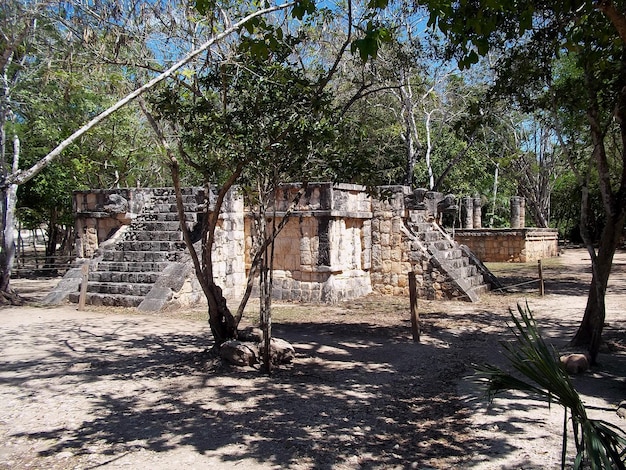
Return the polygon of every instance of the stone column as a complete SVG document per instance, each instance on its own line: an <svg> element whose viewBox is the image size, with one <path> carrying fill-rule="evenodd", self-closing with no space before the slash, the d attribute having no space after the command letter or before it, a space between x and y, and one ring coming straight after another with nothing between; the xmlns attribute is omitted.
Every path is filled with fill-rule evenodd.
<svg viewBox="0 0 626 470"><path fill-rule="evenodd" d="M481 198L476 196L473 200L473 228L478 229L482 228L482 215Z"/></svg>
<svg viewBox="0 0 626 470"><path fill-rule="evenodd" d="M511 211L510 214L510 224L511 228L517 229L525 227L525 198L517 196L513 196L510 200Z"/></svg>
<svg viewBox="0 0 626 470"><path fill-rule="evenodd" d="M474 203L472 197L467 196L462 199L462 222L463 228L470 229L474 228Z"/></svg>

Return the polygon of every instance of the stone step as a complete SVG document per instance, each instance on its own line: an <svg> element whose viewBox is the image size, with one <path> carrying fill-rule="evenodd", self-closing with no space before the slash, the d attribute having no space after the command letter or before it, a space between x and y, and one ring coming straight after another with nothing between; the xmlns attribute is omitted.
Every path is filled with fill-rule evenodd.
<svg viewBox="0 0 626 470"><path fill-rule="evenodd" d="M156 263L157 262L174 262L179 261L183 252L149 251L108 251L103 253L103 261L118 262Z"/></svg>
<svg viewBox="0 0 626 470"><path fill-rule="evenodd" d="M175 189L172 187L163 187L159 188L152 188L151 191L155 197L174 196L175 194ZM183 196L187 195L191 195L204 194L204 188L198 187L181 187L181 193Z"/></svg>
<svg viewBox="0 0 626 470"><path fill-rule="evenodd" d="M164 241L183 242L183 236L181 231L177 230L178 231L136 231L128 232L125 238L126 241L136 241L140 242L147 241Z"/></svg>
<svg viewBox="0 0 626 470"><path fill-rule="evenodd" d="M433 228L432 224L427 222L419 222L417 223L413 223L412 222L411 227L415 232L422 233L434 231Z"/></svg>
<svg viewBox="0 0 626 470"><path fill-rule="evenodd" d="M463 257L463 253L461 249L455 249L447 248L449 249L441 250L437 250L437 257L440 259L449 261L452 260L460 259Z"/></svg>
<svg viewBox="0 0 626 470"><path fill-rule="evenodd" d="M164 220L166 216L170 220L178 220L178 211L174 205L172 210L165 210L161 211L156 208L144 211L137 219L138 221L147 220ZM195 206L186 208L185 213L185 220L196 220L198 212L202 212L202 208L199 208L196 204ZM169 207L169 203L167 206Z"/></svg>
<svg viewBox="0 0 626 470"><path fill-rule="evenodd" d="M473 287L478 286L484 283L483 275L478 273L476 267L472 265L469 265L464 267L455 269L449 269L448 272L454 279L460 280L464 280L468 285Z"/></svg>
<svg viewBox="0 0 626 470"><path fill-rule="evenodd" d="M440 232L433 230L429 230L431 231L419 232L420 236L424 242L429 243L437 242L441 241L445 241L442 234ZM450 246L449 242L447 246Z"/></svg>
<svg viewBox="0 0 626 470"><path fill-rule="evenodd" d="M463 269L469 266L469 259L465 257L462 257L458 258L450 258L445 260L445 262L453 268L456 269Z"/></svg>
<svg viewBox="0 0 626 470"><path fill-rule="evenodd" d="M488 284L482 283L482 284L472 287L472 290L479 296L487 293L491 290L490 289Z"/></svg>
<svg viewBox="0 0 626 470"><path fill-rule="evenodd" d="M460 269L463 277L467 277L468 278L476 276L478 273L476 266L468 264L468 265L464 266ZM482 280L482 274L480 277L481 277ZM465 257L464 260L466 260Z"/></svg>
<svg viewBox="0 0 626 470"><path fill-rule="evenodd" d="M144 296L136 296L116 294L104 294L88 292L85 299L86 304L97 306L122 307L137 307L144 300ZM69 302L78 303L80 294L78 293L72 293L68 295Z"/></svg>
<svg viewBox="0 0 626 470"><path fill-rule="evenodd" d="M107 272L105 271L134 273L139 272L162 272L170 263L169 261L163 262L143 262L111 261L99 261L95 272Z"/></svg>
<svg viewBox="0 0 626 470"><path fill-rule="evenodd" d="M474 275L470 277L472 284L472 286L477 287L484 285L486 285L483 275L479 273L475 273Z"/></svg>
<svg viewBox="0 0 626 470"><path fill-rule="evenodd" d="M177 211L170 213L161 213L157 219L159 221L167 222L174 221L178 222L179 220ZM188 222L193 222L193 223L197 222L199 212L185 212L185 220Z"/></svg>
<svg viewBox="0 0 626 470"><path fill-rule="evenodd" d="M154 214L146 214L140 218L136 219L131 225L131 227L137 227L137 230L146 230L145 224L157 224L159 223L166 224L162 230L170 231L179 230L180 225L177 214L173 214L156 213ZM191 214L187 213L185 219L186 226L191 229L196 225L199 219L198 214ZM154 230L160 230L157 225Z"/></svg>
<svg viewBox="0 0 626 470"><path fill-rule="evenodd" d="M89 282L88 284L87 291L93 293L123 295L128 295L142 297L149 293L153 286L153 284L138 283L110 282Z"/></svg>
<svg viewBox="0 0 626 470"><path fill-rule="evenodd" d="M455 244L446 239L441 239L441 238L438 240L433 242L432 245L439 251L450 251L454 246L455 248ZM454 257L458 257L455 254Z"/></svg>
<svg viewBox="0 0 626 470"><path fill-rule="evenodd" d="M152 212L162 213L164 214L168 213L177 214L177 206L175 200L173 203L169 202L159 203L155 203L151 211ZM200 205L195 202L193 203L187 203L183 205L185 213L195 213L201 210Z"/></svg>
<svg viewBox="0 0 626 470"><path fill-rule="evenodd" d="M151 232L160 231L178 231L180 226L178 221L171 221L149 220L143 220L139 221L135 221L131 225L130 231L134 231L138 232L143 231Z"/></svg>
<svg viewBox="0 0 626 470"><path fill-rule="evenodd" d="M141 283L154 284L161 274L160 272L153 272L137 271L133 272L125 271L94 271L89 273L89 282L104 283L104 282L123 283Z"/></svg>
<svg viewBox="0 0 626 470"><path fill-rule="evenodd" d="M182 241L176 241L160 240L155 240L146 241L126 240L121 241L116 245L115 250L116 252L122 251L129 252L127 251L146 252L176 252L183 251L187 245ZM155 235L159 232L153 232Z"/></svg>
<svg viewBox="0 0 626 470"><path fill-rule="evenodd" d="M182 194L182 200L183 204L202 204L204 201L204 192L198 192L200 193L188 194ZM161 203L176 204L177 200L175 195L173 192L170 194L164 194L154 195L153 200L156 203Z"/></svg>

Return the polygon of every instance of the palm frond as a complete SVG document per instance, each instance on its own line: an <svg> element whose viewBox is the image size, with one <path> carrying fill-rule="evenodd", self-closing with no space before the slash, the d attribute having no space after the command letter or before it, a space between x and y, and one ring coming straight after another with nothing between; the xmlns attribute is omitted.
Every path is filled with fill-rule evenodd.
<svg viewBox="0 0 626 470"><path fill-rule="evenodd" d="M498 393L509 390L526 392L558 403L570 411L572 424L574 431L577 454L574 460L574 468L582 468L587 461L592 469L612 469L625 470L626 450L626 438L623 431L607 422L589 419L584 405L569 376L560 364L557 352L546 344L540 333L536 322L529 307L517 304L518 316L510 309L513 325L511 329L515 337L515 341L503 344L505 355L515 370L527 380L522 379L491 365L475 366L477 373L488 379L486 389L489 399L493 400ZM564 428L562 459L562 469L565 464L567 441L567 432ZM578 439L579 429L581 434L580 443Z"/></svg>

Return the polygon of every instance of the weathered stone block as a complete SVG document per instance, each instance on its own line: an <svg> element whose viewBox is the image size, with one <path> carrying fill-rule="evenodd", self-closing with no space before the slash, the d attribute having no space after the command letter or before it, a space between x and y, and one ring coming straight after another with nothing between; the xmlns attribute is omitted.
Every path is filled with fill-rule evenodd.
<svg viewBox="0 0 626 470"><path fill-rule="evenodd" d="M272 337L270 340L270 360L273 364L277 365L289 363L295 358L295 349L290 343L285 340L280 338ZM259 347L260 358L264 356L265 348L263 341Z"/></svg>
<svg viewBox="0 0 626 470"><path fill-rule="evenodd" d="M578 374L584 372L588 370L591 362L591 359L588 353L576 353L572 354L564 355L559 358L561 366L570 374Z"/></svg>
<svg viewBox="0 0 626 470"><path fill-rule="evenodd" d="M220 357L231 364L239 366L250 366L259 362L259 352L258 347L255 343L233 340L223 343L220 347Z"/></svg>

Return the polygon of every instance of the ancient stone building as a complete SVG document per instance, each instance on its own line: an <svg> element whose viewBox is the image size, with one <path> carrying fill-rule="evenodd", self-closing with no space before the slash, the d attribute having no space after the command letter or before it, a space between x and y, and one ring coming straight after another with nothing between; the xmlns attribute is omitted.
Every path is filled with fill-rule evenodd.
<svg viewBox="0 0 626 470"><path fill-rule="evenodd" d="M467 197L462 199L462 228L455 230L454 236L456 241L468 247L482 262L528 262L556 256L558 255L558 230L551 228L540 228L526 227L525 220L525 201L523 197L513 196L510 201L510 228L483 229L481 223L481 198L475 198Z"/></svg>
<svg viewBox="0 0 626 470"><path fill-rule="evenodd" d="M284 185L277 194L276 207L267 212L278 219L290 217L276 241L274 268L274 296L279 299L318 302L329 302L360 297L372 292L394 295L408 295L408 273L415 272L419 294L421 298L477 300L480 292L487 290L482 264L465 248L452 239L437 223L444 211L457 209L452 198L424 190L411 191L407 186L380 187L378 197L371 197L361 185L318 183L309 185L295 208L290 206L299 184ZM85 191L74 194L76 220L78 265L89 263L88 303L137 307L149 311L203 302L203 296L195 277L192 263L182 240L173 190L168 188ZM217 282L229 298L238 298L243 292L250 267L251 219L240 195L235 191L229 195L220 215L213 258ZM198 239L204 213L211 210L214 196L200 188L188 188L183 191L186 225ZM78 267L69 272L49 298L49 302L77 301L81 275Z"/></svg>

